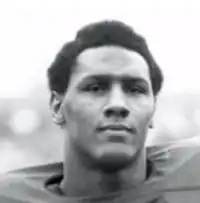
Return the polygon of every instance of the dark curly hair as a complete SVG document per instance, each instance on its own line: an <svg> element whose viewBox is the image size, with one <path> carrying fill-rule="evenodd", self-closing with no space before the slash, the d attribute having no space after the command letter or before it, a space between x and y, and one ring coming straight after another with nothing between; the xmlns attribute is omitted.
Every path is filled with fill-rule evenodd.
<svg viewBox="0 0 200 203"><path fill-rule="evenodd" d="M78 31L74 40L65 44L55 57L55 59L47 71L49 87L51 91L55 91L59 93L65 93L67 89L70 77L72 71L75 66L76 59L79 54L88 48L97 47L108 45L112 45L119 46L126 48L126 49L135 51L142 55L146 61L149 67L150 78L154 95L157 95L160 90L162 86L163 80L163 76L161 71L155 60L149 50L145 40L142 36L137 33L130 27L122 22L112 20L114 21L103 21L89 24L85 26Z"/></svg>

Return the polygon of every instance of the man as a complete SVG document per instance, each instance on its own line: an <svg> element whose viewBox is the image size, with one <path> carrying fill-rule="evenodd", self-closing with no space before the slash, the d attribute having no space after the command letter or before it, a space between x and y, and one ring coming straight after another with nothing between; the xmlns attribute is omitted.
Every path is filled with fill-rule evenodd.
<svg viewBox="0 0 200 203"><path fill-rule="evenodd" d="M177 145L146 148L145 141L148 133L148 129L152 127L152 120L156 107L156 99L161 88L163 79L162 72L149 51L145 40L128 26L121 22L115 21L104 21L87 25L77 32L75 40L65 44L48 70L49 85L51 93L50 104L54 123L60 125L65 134L65 154L63 163L58 163L24 169L8 173L1 179L0 190L0 203L20 203L24 202L35 203L107 202L124 203L174 203L199 202L200 196L200 178L198 178L200 167L198 163L200 156L200 149L198 145L184 143Z"/></svg>

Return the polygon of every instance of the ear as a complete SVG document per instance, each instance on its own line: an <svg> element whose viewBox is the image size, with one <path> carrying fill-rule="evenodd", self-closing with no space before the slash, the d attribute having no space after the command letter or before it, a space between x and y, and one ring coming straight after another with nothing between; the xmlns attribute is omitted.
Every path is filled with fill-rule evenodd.
<svg viewBox="0 0 200 203"><path fill-rule="evenodd" d="M51 94L51 98L50 105L52 114L53 122L58 125L62 126L65 122L65 119L62 111L61 106L63 99L64 96L54 91L52 91Z"/></svg>
<svg viewBox="0 0 200 203"><path fill-rule="evenodd" d="M154 115L156 110L157 104L157 96L154 96Z"/></svg>
<svg viewBox="0 0 200 203"><path fill-rule="evenodd" d="M151 129L155 128L154 127L152 119L149 123L149 128Z"/></svg>

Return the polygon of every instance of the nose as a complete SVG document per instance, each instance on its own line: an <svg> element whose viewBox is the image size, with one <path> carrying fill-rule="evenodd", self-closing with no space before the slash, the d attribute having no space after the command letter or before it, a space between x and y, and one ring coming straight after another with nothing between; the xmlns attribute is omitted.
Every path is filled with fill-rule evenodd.
<svg viewBox="0 0 200 203"><path fill-rule="evenodd" d="M104 111L104 116L107 118L113 117L118 118L124 118L128 117L129 113L130 113L129 109L127 105L126 98L124 97L126 97L120 89L121 88L115 88L110 94L107 105L105 106Z"/></svg>
<svg viewBox="0 0 200 203"><path fill-rule="evenodd" d="M125 108L116 106L115 107L111 107L106 109L104 115L108 118L112 117L125 118L129 115L129 111Z"/></svg>

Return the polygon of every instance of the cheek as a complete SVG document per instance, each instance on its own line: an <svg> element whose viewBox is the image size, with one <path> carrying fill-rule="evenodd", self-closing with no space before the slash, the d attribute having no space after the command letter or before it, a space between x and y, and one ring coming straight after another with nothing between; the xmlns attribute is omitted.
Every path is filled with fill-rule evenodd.
<svg viewBox="0 0 200 203"><path fill-rule="evenodd" d="M155 104L153 99L143 99L137 102L135 102L135 104L132 109L133 113L133 117L135 117L139 123L137 124L147 125L152 117L154 113L155 105Z"/></svg>
<svg viewBox="0 0 200 203"><path fill-rule="evenodd" d="M65 101L64 107L65 117L66 115L66 120L70 122L69 123L73 122L74 124L79 125L76 127L79 127L87 125L94 125L94 123L98 118L100 107L99 109L98 104L95 100L87 98L88 97L73 96L69 98L71 99L67 99L67 101Z"/></svg>
<svg viewBox="0 0 200 203"><path fill-rule="evenodd" d="M135 144L140 148L144 146L146 139L146 137L148 133L148 129L149 123L153 116L154 112L154 105L155 107L154 101L150 100L146 100L138 102L138 105L135 105L133 109L133 120L136 124L137 132L136 141L135 139Z"/></svg>

